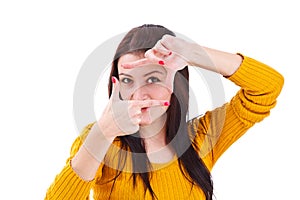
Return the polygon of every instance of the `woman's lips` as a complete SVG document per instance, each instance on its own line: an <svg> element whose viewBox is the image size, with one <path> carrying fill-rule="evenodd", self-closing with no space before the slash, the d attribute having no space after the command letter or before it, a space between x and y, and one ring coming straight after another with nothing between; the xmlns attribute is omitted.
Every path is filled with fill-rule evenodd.
<svg viewBox="0 0 300 200"><path fill-rule="evenodd" d="M141 108L141 112L147 112L149 107L143 107L145 108Z"/></svg>

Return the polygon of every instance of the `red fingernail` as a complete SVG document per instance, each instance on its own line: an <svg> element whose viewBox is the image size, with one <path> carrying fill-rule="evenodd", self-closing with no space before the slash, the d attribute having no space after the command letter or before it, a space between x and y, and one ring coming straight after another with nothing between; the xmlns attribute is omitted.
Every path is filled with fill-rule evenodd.
<svg viewBox="0 0 300 200"><path fill-rule="evenodd" d="M112 82L115 83L116 83L116 78L114 77L112 77Z"/></svg>
<svg viewBox="0 0 300 200"><path fill-rule="evenodd" d="M158 63L161 65L164 65L164 61L162 60L161 59Z"/></svg>
<svg viewBox="0 0 300 200"><path fill-rule="evenodd" d="M169 106L171 104L168 102L164 102L164 106Z"/></svg>
<svg viewBox="0 0 300 200"><path fill-rule="evenodd" d="M170 51L169 56L172 55L172 51L171 53Z"/></svg>

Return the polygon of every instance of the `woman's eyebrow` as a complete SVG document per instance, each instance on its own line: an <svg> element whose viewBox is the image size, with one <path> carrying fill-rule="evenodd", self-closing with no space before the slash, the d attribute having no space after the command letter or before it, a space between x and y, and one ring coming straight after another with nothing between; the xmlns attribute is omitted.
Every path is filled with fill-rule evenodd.
<svg viewBox="0 0 300 200"><path fill-rule="evenodd" d="M144 74L144 77L148 76L154 73L158 73L164 75L164 73L160 71L154 71Z"/></svg>
<svg viewBox="0 0 300 200"><path fill-rule="evenodd" d="M121 73L120 73L119 76L122 75L130 77L134 77L130 75L129 74Z"/></svg>

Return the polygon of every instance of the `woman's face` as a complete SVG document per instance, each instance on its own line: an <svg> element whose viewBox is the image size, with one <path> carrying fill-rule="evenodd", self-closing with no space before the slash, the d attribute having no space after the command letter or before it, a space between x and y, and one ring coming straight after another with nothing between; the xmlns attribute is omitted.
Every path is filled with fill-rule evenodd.
<svg viewBox="0 0 300 200"><path fill-rule="evenodd" d="M119 58L118 66L120 87L120 95L123 100L163 100L170 101L172 92L172 88L167 82L167 76L168 78L167 70L163 66L159 65L146 65L139 67L131 69L124 69L121 65L122 63L126 63L138 60L144 57L142 56L144 55L126 54ZM159 107L142 108L142 119L140 125L148 125L152 123L156 120L165 115L168 107L164 106L157 106Z"/></svg>

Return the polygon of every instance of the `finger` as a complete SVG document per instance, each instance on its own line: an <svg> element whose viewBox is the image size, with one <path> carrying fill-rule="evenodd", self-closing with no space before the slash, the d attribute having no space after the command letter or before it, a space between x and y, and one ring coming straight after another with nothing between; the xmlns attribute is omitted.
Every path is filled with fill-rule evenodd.
<svg viewBox="0 0 300 200"><path fill-rule="evenodd" d="M149 61L149 63L154 64L165 65L165 61L159 57L155 55L155 53L153 49L148 50L145 54L145 56Z"/></svg>
<svg viewBox="0 0 300 200"><path fill-rule="evenodd" d="M175 40L179 41L180 39L174 36L172 36L168 34L164 35L160 41L161 45L168 49L174 49L174 46L171 44L175 44L177 43L173 40L177 39Z"/></svg>
<svg viewBox="0 0 300 200"><path fill-rule="evenodd" d="M136 117L140 117L142 113L141 110L141 108L137 107L139 108L135 107L133 109L133 106L131 106L131 110L129 105L129 107L128 110L129 108L128 114L129 112L129 117L132 118Z"/></svg>
<svg viewBox="0 0 300 200"><path fill-rule="evenodd" d="M120 85L118 79L116 77L112 76L113 89L112 90L112 97L111 97L113 101L117 101L121 99L119 97L120 89Z"/></svg>
<svg viewBox="0 0 300 200"><path fill-rule="evenodd" d="M152 63L151 62L149 59L145 58L141 59L139 59L139 60L127 63L125 63L121 64L122 67L126 69L129 69L142 66L148 64Z"/></svg>
<svg viewBox="0 0 300 200"><path fill-rule="evenodd" d="M163 55L164 56L170 56L172 53L173 52L169 50L161 43L161 39L160 42L159 40L153 48L153 50Z"/></svg>
<svg viewBox="0 0 300 200"><path fill-rule="evenodd" d="M154 64L165 65L165 61L160 58L159 57L154 55L153 49L149 49L145 54L145 58L135 61L127 63L122 63L121 66L125 69L131 69L136 67L140 67L149 64Z"/></svg>
<svg viewBox="0 0 300 200"><path fill-rule="evenodd" d="M145 108L159 106L169 106L170 104L170 102L165 100L146 100L142 101L132 101L132 103L136 106L140 107L141 108Z"/></svg>

